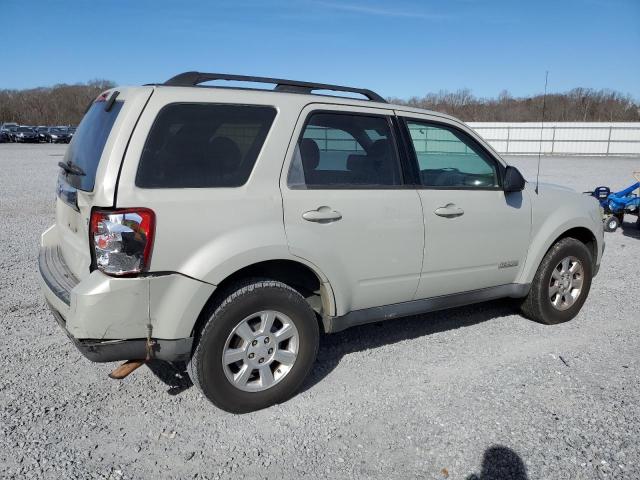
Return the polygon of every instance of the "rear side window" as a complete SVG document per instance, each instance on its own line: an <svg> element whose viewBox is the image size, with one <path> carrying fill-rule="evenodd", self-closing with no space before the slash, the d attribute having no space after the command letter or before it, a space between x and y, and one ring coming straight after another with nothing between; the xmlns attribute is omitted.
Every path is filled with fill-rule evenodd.
<svg viewBox="0 0 640 480"><path fill-rule="evenodd" d="M169 104L160 111L151 129L140 160L136 177L136 186L143 188L191 188L236 187L245 184L251 172L277 112L273 107L259 106L213 104Z"/></svg>
<svg viewBox="0 0 640 480"><path fill-rule="evenodd" d="M123 106L123 102L116 101L109 111L105 111L106 102L100 101L92 104L76 130L73 141L68 148L64 159L65 163L71 163L81 168L85 175L67 175L67 182L72 186L80 190L92 191L94 187L97 168L107 140L117 117Z"/></svg>
<svg viewBox="0 0 640 480"><path fill-rule="evenodd" d="M402 183L400 167L395 145L388 118L384 117L342 113L313 113L309 119L296 147L288 178L289 188L381 188L394 186Z"/></svg>

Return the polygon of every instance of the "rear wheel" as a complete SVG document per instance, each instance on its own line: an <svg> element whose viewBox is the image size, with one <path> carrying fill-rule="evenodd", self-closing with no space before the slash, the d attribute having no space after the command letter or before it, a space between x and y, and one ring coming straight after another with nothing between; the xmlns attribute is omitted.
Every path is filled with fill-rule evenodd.
<svg viewBox="0 0 640 480"><path fill-rule="evenodd" d="M520 307L526 317L545 324L556 324L568 321L576 316L584 303L589 292L592 278L593 264L592 256L587 247L577 239L565 237L552 246L543 259L533 280L530 291Z"/></svg>
<svg viewBox="0 0 640 480"><path fill-rule="evenodd" d="M318 324L314 312L303 297L295 290L283 283L269 280L251 280L238 285L230 290L228 296L205 312L206 319L189 365L190 376L206 397L218 407L233 413L243 413L260 409L282 402L294 395L312 368L318 348L319 334Z"/></svg>

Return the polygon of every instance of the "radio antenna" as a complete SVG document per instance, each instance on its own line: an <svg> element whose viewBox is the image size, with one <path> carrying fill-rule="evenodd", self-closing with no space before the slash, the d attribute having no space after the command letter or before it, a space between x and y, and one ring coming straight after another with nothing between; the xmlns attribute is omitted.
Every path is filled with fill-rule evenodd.
<svg viewBox="0 0 640 480"><path fill-rule="evenodd" d="M543 138L543 134L545 114L546 104L546 99L548 80L548 69L545 74L545 85L544 90L542 111L541 128L539 149L537 169L536 182L536 186L535 191L537 195L539 191L539 179L541 158Z"/></svg>

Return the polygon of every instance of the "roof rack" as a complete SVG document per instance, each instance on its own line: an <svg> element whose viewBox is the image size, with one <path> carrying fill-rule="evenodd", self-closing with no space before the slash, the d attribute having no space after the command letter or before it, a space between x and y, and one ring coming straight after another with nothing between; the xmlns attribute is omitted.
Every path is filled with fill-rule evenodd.
<svg viewBox="0 0 640 480"><path fill-rule="evenodd" d="M209 73L191 71L179 74L166 81L163 85L170 86L196 86L202 83L216 80L237 81L261 83L276 84L275 91L310 94L315 90L327 90L331 91L357 93L364 96L370 100L376 102L387 103L385 99L378 94L370 90L336 85L272 78L229 74Z"/></svg>

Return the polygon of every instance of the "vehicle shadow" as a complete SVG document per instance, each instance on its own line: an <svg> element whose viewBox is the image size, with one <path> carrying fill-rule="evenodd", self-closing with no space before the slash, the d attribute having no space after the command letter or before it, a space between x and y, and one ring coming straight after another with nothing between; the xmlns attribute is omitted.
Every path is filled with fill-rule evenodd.
<svg viewBox="0 0 640 480"><path fill-rule="evenodd" d="M631 238L640 239L640 223L636 222L623 222L620 227L623 235Z"/></svg>
<svg viewBox="0 0 640 480"><path fill-rule="evenodd" d="M473 325L497 318L514 314L514 301L507 299L502 299L473 305L406 317L354 327L339 333L321 336L317 359L310 374L299 393L305 392L320 382L337 367L342 358L346 355L437 333ZM150 371L168 387L167 394L178 395L193 386L184 362L174 363L158 360L154 360L146 364Z"/></svg>
<svg viewBox="0 0 640 480"><path fill-rule="evenodd" d="M383 346L458 328L470 326L493 319L515 314L514 301L509 299L503 299L462 307L369 324L351 328L342 332L321 336L317 359L310 375L303 385L301 392L308 390L321 381L336 368L344 356L353 353L377 348Z"/></svg>
<svg viewBox="0 0 640 480"><path fill-rule="evenodd" d="M150 371L168 387L167 393L170 395L177 395L192 387L193 384L186 370L186 363L182 362L173 363L160 360L152 360L146 364Z"/></svg>
<svg viewBox="0 0 640 480"><path fill-rule="evenodd" d="M466 480L527 480L528 478L525 464L518 454L509 448L499 445L495 445L485 450L480 474L473 474L468 476Z"/></svg>

